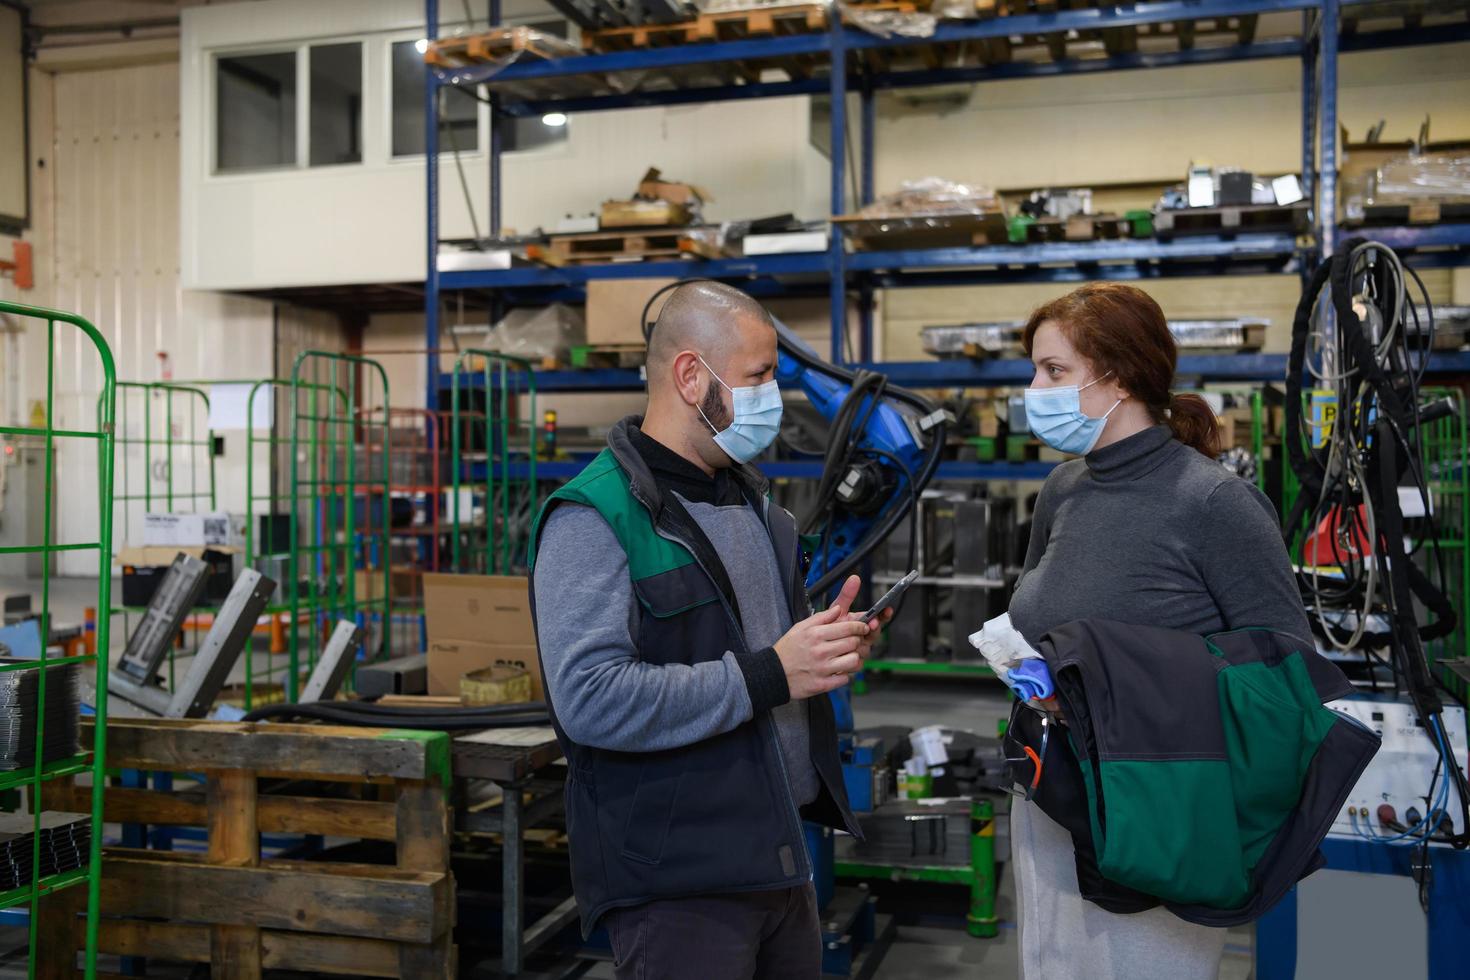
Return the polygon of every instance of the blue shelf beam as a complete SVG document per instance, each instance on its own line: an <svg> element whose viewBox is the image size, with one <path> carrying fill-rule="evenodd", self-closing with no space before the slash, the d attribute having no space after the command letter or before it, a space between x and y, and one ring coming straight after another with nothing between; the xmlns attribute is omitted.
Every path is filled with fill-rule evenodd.
<svg viewBox="0 0 1470 980"><path fill-rule="evenodd" d="M988 276L1015 276L1009 282L1024 278L1016 270L1039 269L1067 273L1070 278L1129 277L1128 265L1178 263L1181 274L1208 275L1228 271L1280 272L1297 254L1296 238L1290 234L1266 235L1254 234L1231 237L1193 236L1165 242L1148 239L848 253L842 258L846 271L877 274L879 286L944 284L935 282L906 282L902 277L928 270L973 270L976 277L957 282L983 281ZM519 266L512 269L445 272L439 274L440 289L541 289L582 286L594 279L673 277L692 274L735 281L770 279L826 280L832 254L815 252L708 260L596 264L562 267ZM1206 268L1190 268L1189 263L1216 263ZM1056 268L1063 265L1075 266L1070 270Z"/></svg>
<svg viewBox="0 0 1470 980"><path fill-rule="evenodd" d="M1025 359L1004 359L977 361L954 359L910 362L867 362L856 366L885 374L893 384L908 388L995 387L1025 386L1030 382L1034 369ZM1287 356L1283 354L1244 353L1240 354L1186 355L1179 357L1177 373L1183 379L1211 382L1282 382L1286 376ZM539 371L536 376L538 391L568 393L610 391L642 391L645 385L637 369L597 369L569 371ZM1426 374L1436 377L1470 376L1470 351L1431 353ZM440 382L443 391L449 391L450 375L442 374ZM482 379L462 379L461 384L475 387Z"/></svg>
<svg viewBox="0 0 1470 980"><path fill-rule="evenodd" d="M1361 237L1384 243L1397 250L1413 252L1429 249L1456 250L1461 253L1470 252L1470 223L1458 223L1418 226L1376 227L1350 227L1340 229L1338 237L1343 241L1355 237ZM1462 260L1470 257L1462 254Z"/></svg>

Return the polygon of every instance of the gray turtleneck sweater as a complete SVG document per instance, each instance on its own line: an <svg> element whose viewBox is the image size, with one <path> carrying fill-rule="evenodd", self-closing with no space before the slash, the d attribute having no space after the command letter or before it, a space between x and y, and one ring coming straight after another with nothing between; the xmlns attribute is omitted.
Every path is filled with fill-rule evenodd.
<svg viewBox="0 0 1470 980"><path fill-rule="evenodd" d="M1009 608L1013 624L1033 646L1053 627L1086 617L1205 633L1257 625L1309 639L1311 635L1273 506L1257 488L1196 451L1173 439L1167 426L1159 425L1058 467L1047 480L1038 499L1024 569Z"/></svg>
<svg viewBox="0 0 1470 980"><path fill-rule="evenodd" d="M1090 617L1204 633L1246 626L1264 626L1308 639L1308 625L1273 508L1260 490L1172 438L1167 426L1157 426L1058 467L1047 480L1038 500L1024 570L1009 609L1014 625L1032 645L1055 626ZM1080 898L1071 836L1030 802L1012 806L1011 831L1020 931L1022 980L1050 980L1057 977L1126 977L1130 980L1215 980L1227 932L1185 922L1161 907L1128 916L1112 914Z"/></svg>

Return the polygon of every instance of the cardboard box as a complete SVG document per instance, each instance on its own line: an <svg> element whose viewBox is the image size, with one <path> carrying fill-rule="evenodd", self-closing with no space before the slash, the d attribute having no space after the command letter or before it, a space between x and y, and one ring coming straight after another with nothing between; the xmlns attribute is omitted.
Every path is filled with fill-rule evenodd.
<svg viewBox="0 0 1470 980"><path fill-rule="evenodd" d="M677 280L669 278L650 279L594 280L587 284L586 323L587 344L595 346L645 343L640 316L653 293ZM655 319L669 293L665 293L649 312L650 319Z"/></svg>
<svg viewBox="0 0 1470 980"><path fill-rule="evenodd" d="M147 513L144 517L142 544L146 547L165 547L170 546L185 547L209 545L236 545L232 519L227 512L210 512L206 513Z"/></svg>
<svg viewBox="0 0 1470 980"><path fill-rule="evenodd" d="M459 695L459 681L467 672L500 664L525 668L531 677L533 700L545 700L534 627L531 615L528 580L521 576L493 576L429 573L424 575L425 620L428 637L428 694Z"/></svg>
<svg viewBox="0 0 1470 980"><path fill-rule="evenodd" d="M144 607L148 605L177 554L181 552L203 560L210 568L200 604L217 604L227 597L236 576L235 566L240 549L222 545L208 547L130 547L120 550L116 560L121 569L121 603L129 607Z"/></svg>
<svg viewBox="0 0 1470 980"><path fill-rule="evenodd" d="M689 206L665 201L631 200L610 200L602 204L599 219L601 229L682 227L693 223L694 215Z"/></svg>
<svg viewBox="0 0 1470 980"><path fill-rule="evenodd" d="M492 644L453 640L430 640L428 647L428 694L460 696L460 680L469 672L499 665L517 667L526 670L531 682L531 701L544 701L545 697L537 648L534 643L528 645Z"/></svg>
<svg viewBox="0 0 1470 980"><path fill-rule="evenodd" d="M661 180L663 174L656 168L650 168L639 183L636 194L637 198L662 200L675 204L690 205L714 200L713 194L698 185L687 183Z"/></svg>

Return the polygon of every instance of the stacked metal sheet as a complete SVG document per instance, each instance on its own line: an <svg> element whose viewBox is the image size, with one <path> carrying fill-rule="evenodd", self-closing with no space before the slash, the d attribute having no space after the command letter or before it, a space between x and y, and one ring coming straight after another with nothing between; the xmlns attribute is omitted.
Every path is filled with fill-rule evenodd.
<svg viewBox="0 0 1470 980"><path fill-rule="evenodd" d="M91 836L91 820L87 815L55 811L45 811L39 817L39 866L36 862L36 817L31 813L0 813L0 892L28 886L31 882L77 869L85 865L89 856Z"/></svg>
<svg viewBox="0 0 1470 980"><path fill-rule="evenodd" d="M1168 326L1180 349L1230 349L1259 348L1263 342L1265 331L1269 326L1270 320L1256 319L1181 320L1169 320Z"/></svg>
<svg viewBox="0 0 1470 980"><path fill-rule="evenodd" d="M37 752L38 698L42 669L37 666L30 669L17 669L0 672L0 771L10 771L35 765ZM43 763L69 757L77 754L80 731L80 691L81 663L49 664L45 669L46 680L44 726L40 748ZM0 659L0 665L35 662Z"/></svg>
<svg viewBox="0 0 1470 980"><path fill-rule="evenodd" d="M860 861L896 865L965 866L970 863L971 806L968 798L919 802L905 799L890 800L862 817L863 840L854 845L853 854Z"/></svg>
<svg viewBox="0 0 1470 980"><path fill-rule="evenodd" d="M922 344L926 352L941 357L972 355L980 353L996 357L1020 354L1023 322L1006 322L940 326L927 326L921 329Z"/></svg>

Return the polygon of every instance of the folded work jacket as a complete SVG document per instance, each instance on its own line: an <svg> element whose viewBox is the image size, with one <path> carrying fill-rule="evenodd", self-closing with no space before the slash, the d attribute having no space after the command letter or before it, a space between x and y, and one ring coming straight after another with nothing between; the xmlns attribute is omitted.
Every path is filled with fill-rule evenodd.
<svg viewBox="0 0 1470 980"><path fill-rule="evenodd" d="M1209 635L1086 619L1050 631L1038 646L1053 675L1067 728L1053 728L1034 801L1073 836L1082 896L1113 912L1136 912L1161 904L1186 921L1222 927L1253 921L1271 908L1296 882L1323 864L1318 847L1380 741L1374 732L1322 704L1352 692L1344 675L1305 641L1267 629L1243 629ZM1015 738L1040 749L1040 714L1018 705Z"/></svg>

